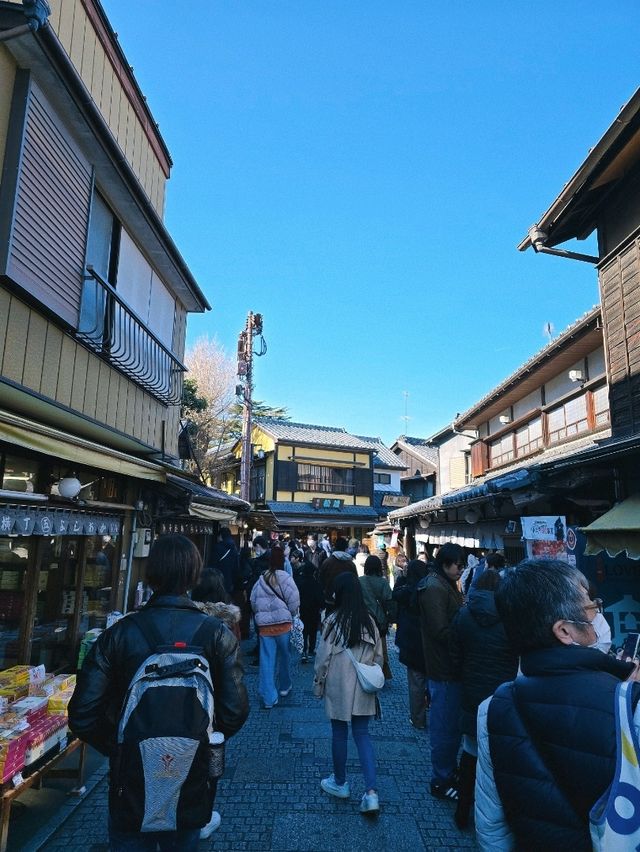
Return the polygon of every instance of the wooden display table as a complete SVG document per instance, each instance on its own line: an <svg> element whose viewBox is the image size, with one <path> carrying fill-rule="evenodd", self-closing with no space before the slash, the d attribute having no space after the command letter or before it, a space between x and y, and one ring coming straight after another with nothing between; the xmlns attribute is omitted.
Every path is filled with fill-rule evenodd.
<svg viewBox="0 0 640 852"><path fill-rule="evenodd" d="M19 780L14 786L12 782L0 786L1 803L0 818L0 852L6 852L8 837L9 821L12 802L24 792L32 787L40 788L45 775L60 778L70 778L77 779L77 787L71 792L76 795L84 794L83 779L87 744L77 739L72 739L66 746L25 779ZM77 768L55 769L56 765L79 748L80 750L79 763Z"/></svg>

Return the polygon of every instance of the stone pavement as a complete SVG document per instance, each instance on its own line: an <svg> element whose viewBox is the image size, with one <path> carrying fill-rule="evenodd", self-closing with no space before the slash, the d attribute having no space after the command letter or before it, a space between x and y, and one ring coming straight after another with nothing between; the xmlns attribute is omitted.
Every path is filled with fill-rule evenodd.
<svg viewBox="0 0 640 852"><path fill-rule="evenodd" d="M392 650L390 655L394 678L381 694L383 720L371 723L378 769L381 810L378 818L368 819L359 814L358 807L364 786L353 741L349 745L348 775L353 793L349 801L334 800L319 790L320 779L331 772L330 727L321 702L312 696L313 665L302 665L296 655L292 667L294 687L292 693L270 712L260 709L257 693L257 669L248 667L246 679L252 706L251 714L243 730L228 743L225 776L219 785L216 806L222 817L222 825L209 841L201 842L201 850L227 850L235 852L383 852L400 848L415 850L451 850L476 848L472 832L459 832L452 820L454 804L433 799L427 791L430 772L428 733L413 730L408 721L405 670ZM105 774L65 821L45 842L30 848L56 852L107 852L107 779Z"/></svg>

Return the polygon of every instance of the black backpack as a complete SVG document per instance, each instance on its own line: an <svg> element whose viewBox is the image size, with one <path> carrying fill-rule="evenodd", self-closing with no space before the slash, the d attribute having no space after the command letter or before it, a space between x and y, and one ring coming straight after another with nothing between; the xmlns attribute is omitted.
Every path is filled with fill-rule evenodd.
<svg viewBox="0 0 640 852"><path fill-rule="evenodd" d="M195 629L189 634L189 624L185 641L168 644L145 612L130 617L144 636L150 651L134 675L124 700L117 731L118 748L110 786L110 814L117 830L133 832L171 831L200 828L210 821L216 784L209 777L209 733L215 729L213 685L208 661L204 655L204 648L219 624L217 619L206 617L195 619Z"/></svg>

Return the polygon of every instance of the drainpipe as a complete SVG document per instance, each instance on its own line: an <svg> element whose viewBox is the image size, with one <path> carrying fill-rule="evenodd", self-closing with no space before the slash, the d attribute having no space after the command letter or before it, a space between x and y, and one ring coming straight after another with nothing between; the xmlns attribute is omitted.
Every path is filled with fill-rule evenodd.
<svg viewBox="0 0 640 852"><path fill-rule="evenodd" d="M0 43L26 34L30 32L34 32L47 25L49 16L51 11L48 0L23 0L23 8L24 14L27 20L26 24L17 26L7 30L0 31Z"/></svg>
<svg viewBox="0 0 640 852"><path fill-rule="evenodd" d="M528 234L533 248L536 253L543 253L565 258L594 264L598 264L600 260L599 257L566 250L547 247L545 244L548 238L548 234L541 229L536 223L529 230Z"/></svg>
<svg viewBox="0 0 640 852"><path fill-rule="evenodd" d="M128 551L127 560L125 583L123 602L123 610L125 614L128 610L128 598L131 579L133 551L137 534L137 511L134 511Z"/></svg>

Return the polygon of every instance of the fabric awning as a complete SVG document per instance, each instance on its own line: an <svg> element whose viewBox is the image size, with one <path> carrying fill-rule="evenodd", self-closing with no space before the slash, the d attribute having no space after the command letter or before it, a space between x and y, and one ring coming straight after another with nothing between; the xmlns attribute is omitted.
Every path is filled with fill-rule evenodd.
<svg viewBox="0 0 640 852"><path fill-rule="evenodd" d="M640 495L633 495L621 502L582 530L586 534L587 542L585 549L585 555L594 556L604 551L611 557L625 551L630 559L640 559Z"/></svg>
<svg viewBox="0 0 640 852"><path fill-rule="evenodd" d="M0 410L0 440L36 452L100 470L107 470L124 476L165 483L166 478L165 471L160 465L145 461L130 455L28 419Z"/></svg>
<svg viewBox="0 0 640 852"><path fill-rule="evenodd" d="M233 523L237 518L237 512L226 508L204 504L192 501L189 506L189 515L199 518L215 521L223 521L229 523Z"/></svg>

